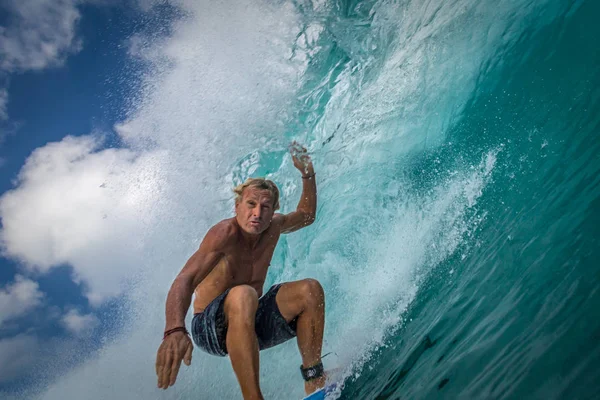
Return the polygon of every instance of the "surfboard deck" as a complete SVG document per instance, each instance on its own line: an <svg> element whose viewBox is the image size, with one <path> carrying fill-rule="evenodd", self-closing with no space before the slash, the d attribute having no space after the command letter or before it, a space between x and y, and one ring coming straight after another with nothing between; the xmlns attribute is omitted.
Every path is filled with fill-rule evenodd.
<svg viewBox="0 0 600 400"><path fill-rule="evenodd" d="M328 394L334 391L337 387L337 383L331 383L320 389L316 391L301 400L324 400L327 394Z"/></svg>

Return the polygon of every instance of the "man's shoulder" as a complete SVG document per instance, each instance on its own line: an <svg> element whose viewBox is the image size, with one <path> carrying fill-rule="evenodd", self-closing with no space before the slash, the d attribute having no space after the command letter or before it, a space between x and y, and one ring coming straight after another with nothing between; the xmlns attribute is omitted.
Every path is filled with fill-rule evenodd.
<svg viewBox="0 0 600 400"><path fill-rule="evenodd" d="M275 213L272 218L271 223L273 225L281 225L285 220L286 216L283 214L279 213Z"/></svg>
<svg viewBox="0 0 600 400"><path fill-rule="evenodd" d="M236 238L238 233L239 228L234 218L229 218L231 219L226 219L219 222L210 228L206 234L206 238L211 240L211 241L219 244L224 245L230 242Z"/></svg>

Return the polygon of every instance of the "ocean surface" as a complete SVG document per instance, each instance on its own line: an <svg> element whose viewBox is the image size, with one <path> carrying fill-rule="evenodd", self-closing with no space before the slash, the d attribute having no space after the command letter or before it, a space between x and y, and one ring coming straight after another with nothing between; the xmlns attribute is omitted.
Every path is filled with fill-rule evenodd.
<svg viewBox="0 0 600 400"><path fill-rule="evenodd" d="M293 139L306 145L314 159L319 195L317 222L305 229L281 238L265 285L309 277L319 279L326 291L325 368L342 368L344 379L339 399L600 399L600 15L600 2L592 0L299 1L285 2L181 2L182 18L173 22L171 38L145 42L144 82L120 131L123 146L152 160L151 191L143 191L136 201L150 203L152 212L140 216L146 234L130 241L143 249L143 273L133 275L120 318L122 327L67 373L44 383L39 398L241 399L228 359L214 358L195 350L191 367L183 367L176 385L165 392L157 390L153 364L164 324L164 299L174 277L211 225L232 214L232 187L250 176L268 176L282 188L282 212L294 210L302 184L286 150ZM296 344L292 342L261 353L261 384L266 399L300 399L303 394Z"/></svg>

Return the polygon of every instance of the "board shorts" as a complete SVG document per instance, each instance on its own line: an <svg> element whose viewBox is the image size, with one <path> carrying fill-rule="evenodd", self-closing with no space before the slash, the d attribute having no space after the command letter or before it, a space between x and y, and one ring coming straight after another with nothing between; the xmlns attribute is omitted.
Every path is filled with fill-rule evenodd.
<svg viewBox="0 0 600 400"><path fill-rule="evenodd" d="M195 314L192 321L192 336L195 343L202 350L210 354L218 356L226 356L228 352L226 346L227 324L226 317L223 309L225 299L231 288L215 298L201 313ZM296 336L296 318L288 323L280 312L276 302L276 295L282 284L276 284L269 289L267 293L260 298L255 318L255 331L258 341L259 349L264 350L282 343Z"/></svg>

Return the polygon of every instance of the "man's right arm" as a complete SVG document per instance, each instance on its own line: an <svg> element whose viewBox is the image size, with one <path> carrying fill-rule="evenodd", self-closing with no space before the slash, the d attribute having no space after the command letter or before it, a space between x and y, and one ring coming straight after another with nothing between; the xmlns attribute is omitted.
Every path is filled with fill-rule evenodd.
<svg viewBox="0 0 600 400"><path fill-rule="evenodd" d="M233 237L233 226L227 222L221 222L210 229L207 233L198 250L192 255L174 281L168 293L166 304L166 322L165 331L178 327L185 327L185 317L190 306L192 295L197 286L212 270L223 256L226 246Z"/></svg>

